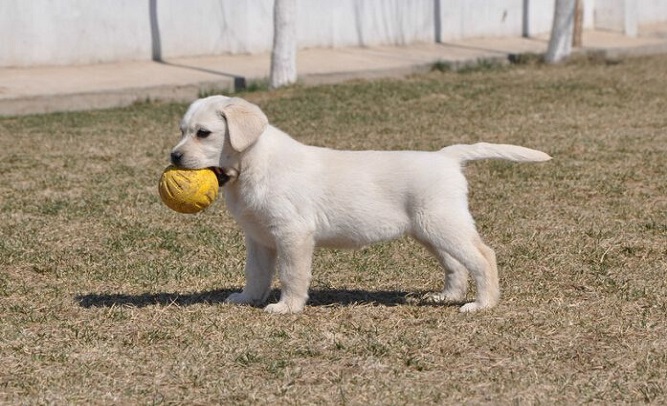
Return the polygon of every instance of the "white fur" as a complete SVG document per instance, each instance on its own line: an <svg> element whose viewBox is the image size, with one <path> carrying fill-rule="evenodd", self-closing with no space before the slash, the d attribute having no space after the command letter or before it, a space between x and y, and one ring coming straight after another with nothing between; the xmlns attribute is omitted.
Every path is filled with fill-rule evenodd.
<svg viewBox="0 0 667 406"><path fill-rule="evenodd" d="M302 310L308 298L313 250L317 247L355 248L408 235L416 239L435 255L446 272L444 291L430 296L437 301L461 301L466 298L468 271L477 285L477 298L460 309L465 312L492 307L500 300L495 253L481 241L467 205L467 184L461 169L462 163L469 160L492 158L520 161L545 161L551 158L547 154L518 146L494 144L454 145L435 152L403 151L342 151L305 145L270 125L259 108L241 99L214 96L195 101L184 116L181 126L183 137L173 151L183 155L179 165L190 168L221 167L233 177L224 187L228 209L244 231L247 246L246 285L242 292L233 294L226 301L233 303L257 305L266 302L275 270L279 273L282 288L280 301L265 308L270 313L294 313ZM207 138L196 137L197 131L203 128L213 132Z"/></svg>

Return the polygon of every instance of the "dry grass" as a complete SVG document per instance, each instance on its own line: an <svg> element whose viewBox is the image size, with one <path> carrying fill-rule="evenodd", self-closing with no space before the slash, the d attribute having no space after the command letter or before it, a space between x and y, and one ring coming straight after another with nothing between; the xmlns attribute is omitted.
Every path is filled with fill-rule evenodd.
<svg viewBox="0 0 667 406"><path fill-rule="evenodd" d="M551 152L556 160L542 165L481 162L470 164L471 206L482 234L499 257L503 301L491 311L463 316L456 307L423 305L409 298L441 288L442 273L423 249L407 239L358 251L319 251L316 256L311 305L299 316L270 316L255 308L223 305L226 294L241 288L244 253L241 236L220 201L200 216L177 215L160 204L156 191L157 179L178 133L177 122L186 106L149 104L119 110L0 119L0 230L0 404L480 404L667 403L667 79L667 57L627 60L615 65L582 62L561 67L518 66L460 73L438 73L408 79L248 94L243 96L261 105L273 123L305 142L350 149L435 149L451 143L481 140L521 144Z"/></svg>

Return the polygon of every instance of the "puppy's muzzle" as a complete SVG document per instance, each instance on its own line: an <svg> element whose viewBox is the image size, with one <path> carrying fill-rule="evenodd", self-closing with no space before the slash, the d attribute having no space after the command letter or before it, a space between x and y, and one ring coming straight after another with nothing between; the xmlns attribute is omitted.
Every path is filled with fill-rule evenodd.
<svg viewBox="0 0 667 406"><path fill-rule="evenodd" d="M236 173L234 170L228 171L223 168L217 167L210 167L209 169L213 171L217 177L218 183L221 188L226 183L233 177L235 177ZM170 155L170 159L172 164L177 167L182 167L183 159L183 153L178 151L173 151Z"/></svg>
<svg viewBox="0 0 667 406"><path fill-rule="evenodd" d="M183 154L182 152L176 151L172 151L170 155L171 163L176 166L180 166L182 160Z"/></svg>

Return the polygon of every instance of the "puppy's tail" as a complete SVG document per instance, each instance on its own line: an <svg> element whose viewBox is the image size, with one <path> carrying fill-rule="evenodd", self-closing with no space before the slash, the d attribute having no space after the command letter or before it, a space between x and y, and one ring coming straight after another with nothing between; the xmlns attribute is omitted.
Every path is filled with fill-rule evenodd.
<svg viewBox="0 0 667 406"><path fill-rule="evenodd" d="M502 159L519 162L539 162L551 160L551 156L543 152L519 146L506 144L478 143L474 144L459 144L446 147L439 151L463 163L468 161L486 159Z"/></svg>

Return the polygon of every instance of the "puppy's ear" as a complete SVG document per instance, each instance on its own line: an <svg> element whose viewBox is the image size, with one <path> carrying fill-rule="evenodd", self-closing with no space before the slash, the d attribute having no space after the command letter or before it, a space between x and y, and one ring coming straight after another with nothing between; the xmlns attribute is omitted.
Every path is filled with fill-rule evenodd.
<svg viewBox="0 0 667 406"><path fill-rule="evenodd" d="M231 145L234 150L238 152L242 152L256 141L265 130L268 124L268 120L266 116L259 107L240 98L231 98L228 102L223 105L221 109L221 113L226 120Z"/></svg>

